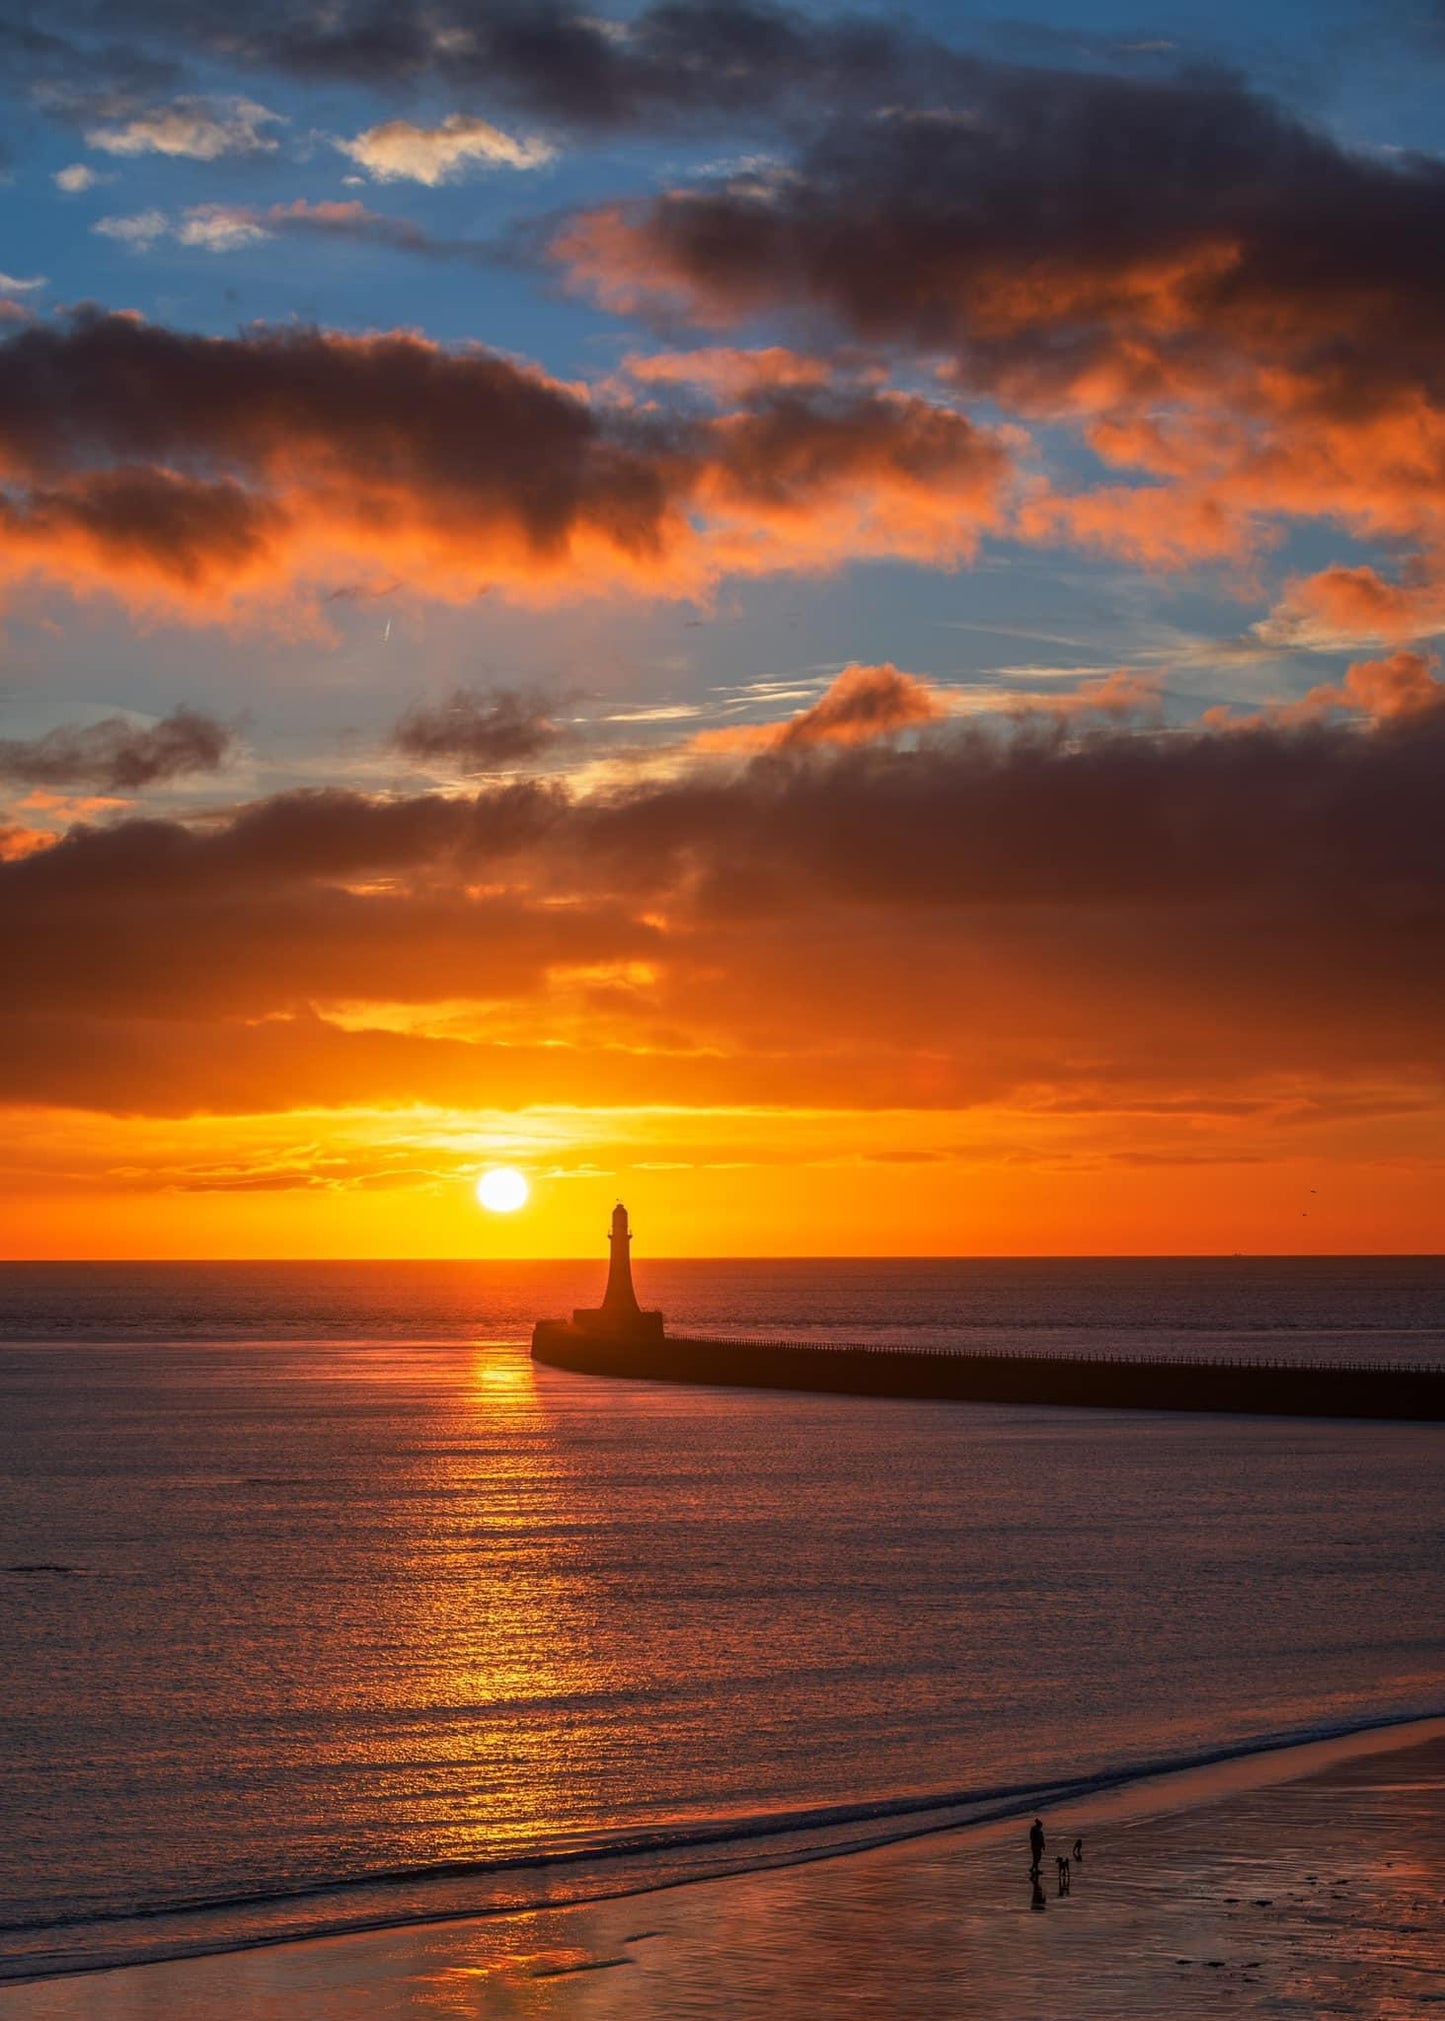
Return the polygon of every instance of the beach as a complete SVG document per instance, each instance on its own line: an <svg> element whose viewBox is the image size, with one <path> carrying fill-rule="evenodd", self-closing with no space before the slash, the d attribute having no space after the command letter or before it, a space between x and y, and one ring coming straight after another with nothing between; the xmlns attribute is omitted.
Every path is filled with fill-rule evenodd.
<svg viewBox="0 0 1445 2021"><path fill-rule="evenodd" d="M535 1364L516 1335L526 1311L567 1309L569 1273L224 1270L19 1277L0 1372L9 1435L0 1594L10 1656L0 1719L0 2016L5 2021L378 2021L437 2014L1033 2013L1326 2012L1418 2015L1438 1930L1408 1891L1439 1868L1438 1762L1379 1778L1374 1749L1436 1742L1444 1695L1438 1431L1432 1426L861 1399L597 1380ZM1437 1272L1354 1267L912 1268L677 1266L666 1294L694 1326L847 1300L856 1324L940 1334L966 1301L975 1332L1075 1351L1135 1333L1155 1351L1214 1352L1252 1314L1259 1352L1436 1357L1443 1316ZM1037 1808L1051 1842L1087 1841L1070 1896L1030 1906L1024 1835ZM1299 1973L1330 1971L1335 2009Z"/></svg>
<svg viewBox="0 0 1445 2021"><path fill-rule="evenodd" d="M779 1869L682 1885L587 1905L363 1934L11 1986L0 1992L3 2021L371 2021L436 2021L460 2016L651 2020L674 2016L1003 2016L1032 2021L1228 2015L1401 2021L1445 2007L1445 1720L1258 1754L1124 1788L1050 1815L1041 1910L1027 1880L1026 1817ZM1080 1833L1085 1843L1068 1895L1059 1896L1053 1856Z"/></svg>

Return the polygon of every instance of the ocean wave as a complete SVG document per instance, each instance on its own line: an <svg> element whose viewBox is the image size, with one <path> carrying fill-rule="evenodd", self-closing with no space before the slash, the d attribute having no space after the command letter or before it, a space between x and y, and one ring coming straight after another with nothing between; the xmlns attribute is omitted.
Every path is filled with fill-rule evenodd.
<svg viewBox="0 0 1445 2021"><path fill-rule="evenodd" d="M1310 1744L1388 1733L1445 1717L1442 1708L1305 1725L1178 1754L1152 1756L1070 1777L892 1796L592 1834L553 1845L438 1863L324 1876L274 1891L138 1902L106 1911L0 1922L0 1981L11 1982L247 1949L314 1938L556 1907L655 1891L692 1881L809 1862L1057 1807L1163 1777L1204 1770Z"/></svg>

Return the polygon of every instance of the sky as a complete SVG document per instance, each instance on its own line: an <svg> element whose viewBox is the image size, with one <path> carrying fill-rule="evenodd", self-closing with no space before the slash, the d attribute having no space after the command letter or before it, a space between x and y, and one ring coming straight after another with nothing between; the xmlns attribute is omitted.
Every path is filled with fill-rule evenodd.
<svg viewBox="0 0 1445 2021"><path fill-rule="evenodd" d="M1445 119L1445 0L886 8L680 0L598 13L525 0L2 1L0 207L0 1252L14 1257L564 1255L598 1253L617 1196L651 1254L1351 1253L1445 1247ZM526 1173L531 1202L507 1218L479 1211L473 1182L496 1164Z"/></svg>

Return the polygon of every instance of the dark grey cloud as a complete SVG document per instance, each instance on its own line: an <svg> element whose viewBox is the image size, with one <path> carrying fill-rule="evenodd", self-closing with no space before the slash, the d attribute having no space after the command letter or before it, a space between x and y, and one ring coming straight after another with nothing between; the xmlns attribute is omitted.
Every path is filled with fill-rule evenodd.
<svg viewBox="0 0 1445 2021"><path fill-rule="evenodd" d="M1221 906L1236 913L1291 912L1347 946L1350 916L1366 912L1397 936L1398 961L1440 975L1445 938L1426 948L1426 922L1445 920L1445 805L1437 787L1445 761L1445 708L1436 706L1368 728L1320 722L1298 727L1262 724L1224 732L1087 732L1027 724L1003 732L953 720L923 732L917 749L870 747L779 753L603 794L577 795L558 782L513 781L460 797L431 793L388 798L323 788L274 796L203 824L135 819L76 829L58 845L0 869L0 890L53 904L203 903L221 893L273 893L379 880L497 878L545 891L687 905L701 917L745 909L749 892L764 911L826 905L905 911L1001 906L1153 909Z"/></svg>
<svg viewBox="0 0 1445 2021"><path fill-rule="evenodd" d="M292 792L196 822L130 819L88 828L0 868L0 1028L12 1035L18 1098L201 1107L286 1099L302 1084L318 1099L571 1099L598 1079L606 1046L616 1043L627 1098L957 1103L1025 1085L1168 1080L1173 1088L1323 1073L1438 1086L1445 1078L1445 708L1436 705L1368 727L1263 724L1222 733L989 731L955 720L921 732L917 747L788 751L589 796L559 784L497 783L470 795ZM378 1033L361 1038L309 1020L308 1006L371 1001L513 1006L492 1052ZM647 978L586 1006L561 1051L545 1043L539 1007L599 966L643 969Z"/></svg>
<svg viewBox="0 0 1445 2021"><path fill-rule="evenodd" d="M554 542L596 489L608 494L603 514L636 521L639 540L651 536L665 501L665 484L648 452L658 431L621 421L609 437L586 402L540 375L477 349L454 353L406 335L355 339L310 328L252 329L236 339L209 338L144 324L134 317L91 312L63 322L25 328L0 345L0 441L14 469L87 475L111 459L124 465L117 482L173 461L193 470L224 463L243 467L249 481L273 456L293 465L321 440L334 475L342 469L352 486L415 484L431 501L461 495L473 518L502 493L534 543ZM346 439L366 441L369 479L354 465Z"/></svg>
<svg viewBox="0 0 1445 2021"><path fill-rule="evenodd" d="M1004 731L954 718L923 732L916 750L880 746L770 753L744 764L701 765L676 778L588 796L535 780L500 783L460 797L435 793L383 797L327 787L275 795L201 824L138 818L74 829L60 844L0 869L0 886L73 899L265 890L449 871L464 883L488 870L655 899L722 889L739 866L794 898L895 906L1288 902L1323 913L1359 896L1413 939L1414 920L1445 907L1445 707L1437 705L1366 728L1320 721L1294 726L1263 721L1230 731L1087 732L1028 721Z"/></svg>
<svg viewBox="0 0 1445 2021"><path fill-rule="evenodd" d="M155 94L180 84L186 72L180 56L138 43L132 24L119 24L119 32L110 32L84 7L35 7L7 0L0 7L0 78L9 89L22 86L38 93L47 109L66 117L82 116L84 106L98 97L118 93Z"/></svg>
<svg viewBox="0 0 1445 2021"><path fill-rule="evenodd" d="M0 739L0 779L14 785L129 793L191 774L219 772L234 750L236 730L201 712L182 706L155 724L145 727L115 715L85 726L61 725L34 739Z"/></svg>
<svg viewBox="0 0 1445 2021"><path fill-rule="evenodd" d="M565 733L552 719L546 698L508 689L481 691L460 687L440 703L415 705L400 718L390 738L391 749L422 764L440 764L463 772L486 773L507 769L534 759L564 740Z"/></svg>
<svg viewBox="0 0 1445 2021"><path fill-rule="evenodd" d="M1429 251L1445 228L1445 165L1434 159L1354 153L1229 74L1201 69L1164 78L975 65L933 107L831 122L777 179L726 178L599 211L558 235L558 249L607 289L681 303L711 322L788 310L855 339L953 355L972 384L1008 393L1070 390L1102 364L1135 377L1135 391L1169 398L1172 365L1189 373L1224 347L1286 353L1333 377L1343 402L1392 377L1444 383L1445 279Z"/></svg>
<svg viewBox="0 0 1445 2021"><path fill-rule="evenodd" d="M391 91L436 84L467 102L501 103L548 123L594 129L690 124L712 117L749 121L804 109L916 100L938 89L941 68L960 62L950 51L881 17L860 12L821 16L762 0L659 0L621 19L547 0L351 0L321 9L303 0L263 0L241 11L213 0L57 0L47 12L47 30L30 58L83 76L85 52L115 38L141 49L275 71L318 82L347 82ZM17 22L17 54L25 47Z"/></svg>

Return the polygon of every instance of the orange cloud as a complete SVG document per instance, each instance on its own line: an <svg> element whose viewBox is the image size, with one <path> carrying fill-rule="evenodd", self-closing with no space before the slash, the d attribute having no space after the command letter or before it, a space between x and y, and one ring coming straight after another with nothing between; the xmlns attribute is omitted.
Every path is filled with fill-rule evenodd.
<svg viewBox="0 0 1445 2021"><path fill-rule="evenodd" d="M1295 517L1328 519L1359 538L1411 542L1419 552L1418 581L1395 587L1342 570L1296 589L1293 621L1302 643L1317 620L1350 621L1357 637L1410 638L1445 624L1445 409L1436 363L1445 334L1445 302L1419 251L1445 227L1445 194L1431 162L1354 155L1229 78L1198 75L1155 79L975 66L960 88L960 117L894 108L865 124L841 120L819 129L786 174L764 184L736 177L579 213L554 232L551 251L576 284L628 313L658 308L701 329L735 328L760 315L930 363L948 383L1024 417L1075 425L1111 471L1137 471L1150 481L1083 486L1041 482L1025 497L1015 527L1026 539L1088 544L1158 569L1242 559Z"/></svg>
<svg viewBox="0 0 1445 2021"><path fill-rule="evenodd" d="M1013 445L951 409L904 394L878 393L820 401L786 390L709 424L710 461L698 472L697 499L718 561L729 570L762 573L780 567L824 569L844 559L889 556L949 567L972 556L984 531L1003 527Z"/></svg>
<svg viewBox="0 0 1445 2021"><path fill-rule="evenodd" d="M1258 630L1267 643L1339 648L1359 640L1409 639L1445 629L1445 580L1438 580L1421 564L1413 581L1392 584L1370 566L1332 567L1292 584L1279 608Z"/></svg>
<svg viewBox="0 0 1445 2021"><path fill-rule="evenodd" d="M826 388L835 381L835 362L778 345L753 349L717 346L691 350L629 354L623 365L624 374L641 385L694 386L720 401L739 400L761 389Z"/></svg>
<svg viewBox="0 0 1445 2021"><path fill-rule="evenodd" d="M948 712L926 683L888 663L868 666L854 663L840 673L817 702L782 723L739 726L701 733L692 741L696 750L712 752L800 751L826 745L853 746L942 720Z"/></svg>
<svg viewBox="0 0 1445 2021"><path fill-rule="evenodd" d="M1445 735L1434 672L1406 662L1363 663L1340 685L1372 718L1257 722L1248 735L1119 729L1097 705L1133 698L1130 670L1098 681L1075 714L1016 724L952 716L915 740L862 733L930 705L897 669L857 668L810 712L793 748L601 792L514 780L467 795L294 792L195 820L111 819L0 866L0 1101L7 1109L8 1242L24 1249L468 1250L475 1240L446 1207L484 1143L635 1191L663 1164L650 1212L660 1245L727 1249L892 1248L1124 1248L1438 1245L1445 1080L1445 836L1439 790ZM1349 1215L1302 1229L1290 1161L1328 1152L1331 1204L1349 1192ZM890 1218L868 1222L869 1159L888 1160ZM579 1231L554 1217L523 1233L542 1252L578 1246ZM383 1217L362 1205L378 1189L394 1203ZM353 1202L319 1219L310 1202Z"/></svg>
<svg viewBox="0 0 1445 2021"><path fill-rule="evenodd" d="M1206 729L1251 729L1260 726L1291 727L1318 721L1339 710L1361 714L1377 724L1386 725L1445 709L1445 685L1436 676L1439 657L1402 649L1384 659L1352 663L1341 683L1318 684L1296 701L1272 705L1240 716L1223 707L1209 709L1202 719Z"/></svg>
<svg viewBox="0 0 1445 2021"><path fill-rule="evenodd" d="M0 510L9 580L35 575L200 615L340 584L407 582L434 596L463 600L497 587L519 596L599 593L697 594L725 571L830 567L857 554L952 560L968 555L983 528L1000 522L1011 448L941 403L871 391L764 387L738 410L701 418L613 406L479 349L449 350L407 333L358 338L307 330L257 331L235 339L193 337L98 313L27 330L0 344Z"/></svg>
<svg viewBox="0 0 1445 2021"><path fill-rule="evenodd" d="M1076 689L1059 695L1045 694L1015 698L1010 711L1021 716L1049 717L1061 723L1092 717L1101 718L1156 717L1160 714L1162 678L1159 674L1121 667L1109 673L1084 680Z"/></svg>
<svg viewBox="0 0 1445 2021"><path fill-rule="evenodd" d="M1322 686L1312 690L1309 699L1319 707L1338 706L1358 710L1378 721L1390 721L1441 708L1445 703L1445 685L1436 676L1439 658L1401 650L1384 659L1352 663L1341 687Z"/></svg>
<svg viewBox="0 0 1445 2021"><path fill-rule="evenodd" d="M56 839L53 832L0 821L0 862L10 862L52 845Z"/></svg>
<svg viewBox="0 0 1445 2021"><path fill-rule="evenodd" d="M935 717L929 692L893 668L856 668L802 718L786 753L599 794L517 782L464 797L291 793L197 823L122 818L0 866L0 1099L165 1111L367 1101L518 1105L617 1101L932 1108L1040 1098L1119 1099L1126 1088L1217 1100L1246 1076L1293 1075L1326 1105L1337 1081L1445 1086L1445 915L1439 778L1445 722L1428 668L1390 662L1358 668L1344 690L1373 711L1372 725L1259 723L1249 737L1072 726L1022 732ZM915 747L876 732L907 719L931 728ZM1091 701L1131 699L1128 681L1102 681Z"/></svg>

